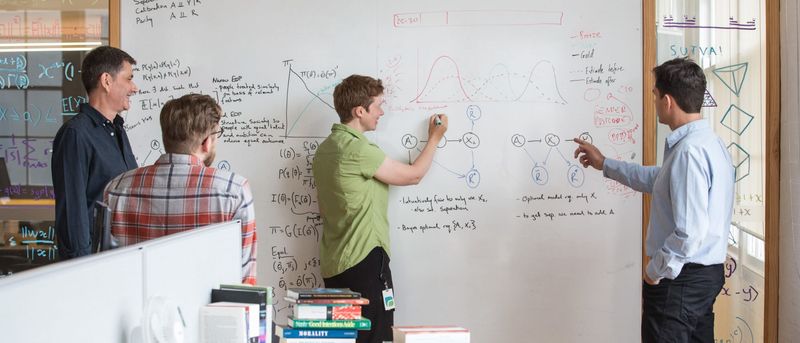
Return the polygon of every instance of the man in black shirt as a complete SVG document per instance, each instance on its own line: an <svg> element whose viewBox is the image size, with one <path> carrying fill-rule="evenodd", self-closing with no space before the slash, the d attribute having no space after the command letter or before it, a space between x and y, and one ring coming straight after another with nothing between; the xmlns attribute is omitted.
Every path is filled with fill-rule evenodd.
<svg viewBox="0 0 800 343"><path fill-rule="evenodd" d="M138 167L123 126L124 120L117 114L130 108L130 96L139 90L133 82L132 66L137 62L122 50L103 45L91 51L86 55L82 64L81 78L88 95L88 104L82 104L79 113L60 127L53 143L53 152L51 165L56 207L56 230L60 260L91 254L90 232L92 204L102 198L105 185L115 176Z"/></svg>

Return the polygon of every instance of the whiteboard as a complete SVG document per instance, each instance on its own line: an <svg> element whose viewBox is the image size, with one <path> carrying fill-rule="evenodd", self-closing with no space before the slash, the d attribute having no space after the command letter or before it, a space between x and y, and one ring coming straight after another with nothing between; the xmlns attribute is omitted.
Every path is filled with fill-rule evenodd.
<svg viewBox="0 0 800 343"><path fill-rule="evenodd" d="M323 286L319 271L318 244L322 230L310 166L314 152L338 118L332 108L332 90L341 79L355 73L382 78L387 102L377 130L367 135L391 157L404 162L415 159L426 139L425 119L432 113L448 113L451 125L428 175L418 186L390 188L390 229L397 309L396 325L453 324L471 329L475 341L519 341L531 336L542 341L637 341L639 336L641 249L641 196L629 189L602 177L601 172L579 168L572 156L575 146L568 139L580 136L593 141L610 157L641 162L642 55L641 2L629 0L564 2L540 1L347 1L189 1L174 9L167 1L123 1L121 8L121 47L138 60L135 80L141 89L124 119L140 166L150 164L163 152L157 114L166 100L192 91L215 96L223 107L225 133L218 147L216 167L235 171L250 179L255 199L259 239L258 281L277 288L276 299L282 299L285 288ZM277 322L284 323L290 308L280 300L275 308Z"/></svg>

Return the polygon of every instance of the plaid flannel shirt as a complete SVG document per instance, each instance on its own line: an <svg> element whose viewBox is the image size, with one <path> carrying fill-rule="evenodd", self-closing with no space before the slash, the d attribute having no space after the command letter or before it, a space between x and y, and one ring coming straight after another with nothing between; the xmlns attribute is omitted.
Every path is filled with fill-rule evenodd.
<svg viewBox="0 0 800 343"><path fill-rule="evenodd" d="M111 226L113 235L119 240L121 245L129 245L210 224L239 219L242 225L242 282L252 284L256 283L256 253L257 249L256 228L253 198L247 179L239 175L223 170L206 167L200 159L191 155L167 153L161 156L153 165L139 168L124 173L111 180L105 189L104 198L112 212Z"/></svg>

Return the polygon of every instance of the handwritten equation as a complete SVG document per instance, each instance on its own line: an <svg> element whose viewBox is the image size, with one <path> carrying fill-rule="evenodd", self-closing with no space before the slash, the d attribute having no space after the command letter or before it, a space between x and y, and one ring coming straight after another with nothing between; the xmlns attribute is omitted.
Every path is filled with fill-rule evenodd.
<svg viewBox="0 0 800 343"><path fill-rule="evenodd" d="M163 22L171 23L176 22L182 22L194 18L200 17L202 7L204 1L198 0L186 0L182 1L164 0L134 0L135 24L153 28Z"/></svg>

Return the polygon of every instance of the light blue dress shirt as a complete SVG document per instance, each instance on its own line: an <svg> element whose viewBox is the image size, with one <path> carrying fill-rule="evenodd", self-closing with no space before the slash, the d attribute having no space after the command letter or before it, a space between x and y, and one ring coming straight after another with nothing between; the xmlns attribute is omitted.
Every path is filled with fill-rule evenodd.
<svg viewBox="0 0 800 343"><path fill-rule="evenodd" d="M731 158L723 142L712 130L707 120L701 119L686 124L673 131L666 139L664 159L662 166L646 166L605 158L603 169L604 175L641 192L653 193L646 244L646 254L652 258L645 270L651 280L675 279L686 262L710 265L724 262L733 208L735 174Z"/></svg>

